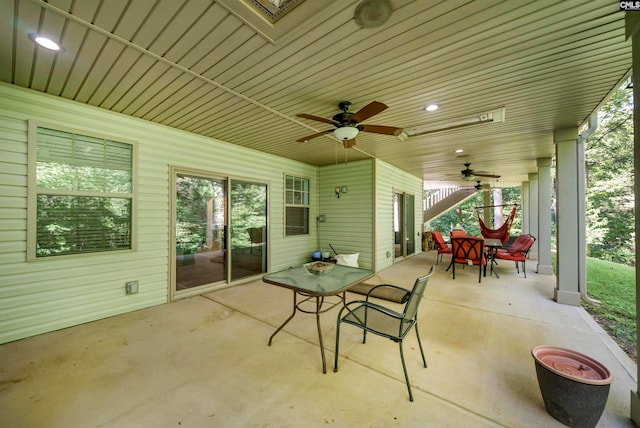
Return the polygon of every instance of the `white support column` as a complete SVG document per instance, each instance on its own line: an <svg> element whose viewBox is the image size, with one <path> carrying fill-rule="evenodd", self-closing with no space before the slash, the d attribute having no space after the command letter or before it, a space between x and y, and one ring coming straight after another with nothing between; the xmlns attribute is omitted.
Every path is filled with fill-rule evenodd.
<svg viewBox="0 0 640 428"><path fill-rule="evenodd" d="M490 189L483 192L483 204L486 208L483 209L483 220L485 224L492 228L495 228L492 216L493 212L489 206L492 205L492 193L491 189Z"/></svg>
<svg viewBox="0 0 640 428"><path fill-rule="evenodd" d="M637 248L637 238L640 231L640 216L636 214L640 212L640 14L636 13L625 13L626 34L627 38L630 38L632 43L632 61L633 67L632 71L634 108L633 121L634 119L634 164L635 218L635 225L636 247ZM636 426L640 426L640 397L636 391L640 391L640 365L637 365L637 370L636 377L638 380L637 390L631 392L630 417ZM640 307L640 252L636 251L636 307ZM636 318L636 322L637 336L640 337L640 311L637 311ZM640 341L636 345L638 354L640 352Z"/></svg>
<svg viewBox="0 0 640 428"><path fill-rule="evenodd" d="M555 300L560 303L578 306L580 302L579 253L579 224L578 217L580 200L584 205L584 194L578 195L578 169L577 165L579 161L578 150L578 127L562 129L554 131L554 139L556 155L557 179L557 216L556 220L557 232L557 271L556 288L554 292Z"/></svg>
<svg viewBox="0 0 640 428"><path fill-rule="evenodd" d="M504 223L503 212L503 207L501 206L503 203L502 192L502 188L494 188L492 192L493 194L493 200L495 206L493 210L494 228L500 227Z"/></svg>
<svg viewBox="0 0 640 428"><path fill-rule="evenodd" d="M597 127L597 114L590 120L590 126L589 130L580 135L577 142L577 153L578 157L577 168L578 177L577 182L577 192L579 196L580 194L577 214L578 226L578 282L580 285L580 291L582 300L589 303L596 304L600 303L600 301L590 298L587 293L586 244L586 170L585 145L589 133L593 132Z"/></svg>
<svg viewBox="0 0 640 428"><path fill-rule="evenodd" d="M537 235L534 235L537 239L536 243L538 264L537 269L538 274L553 275L553 269L551 261L551 233L552 229L551 214L551 158L537 158L538 176L538 216L537 220L538 228Z"/></svg>
<svg viewBox="0 0 640 428"><path fill-rule="evenodd" d="M539 234L538 227L539 223L538 221L540 209L540 206L538 186L539 186L537 173L528 173L529 185L529 231L528 233L536 237L536 241L530 250L530 258L537 260L538 258L538 238Z"/></svg>
<svg viewBox="0 0 640 428"><path fill-rule="evenodd" d="M521 190L521 198L522 204L521 208L522 220L522 234L530 234L530 205L529 200L530 194L529 185L529 181L527 181L522 183Z"/></svg>

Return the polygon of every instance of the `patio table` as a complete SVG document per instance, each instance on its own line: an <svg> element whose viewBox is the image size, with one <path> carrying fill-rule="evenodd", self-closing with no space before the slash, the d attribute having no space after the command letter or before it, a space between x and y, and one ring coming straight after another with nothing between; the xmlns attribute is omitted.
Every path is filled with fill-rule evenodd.
<svg viewBox="0 0 640 428"><path fill-rule="evenodd" d="M320 314L326 312L340 303L344 304L346 291L350 287L373 276L374 272L370 270L340 265L334 265L329 272L318 275L310 273L303 266L293 267L277 272L264 275L262 279L267 283L293 290L293 312L276 330L269 339L268 345L270 346L275 335L295 316L296 312L315 314L322 361L323 373L326 373L326 364L320 320ZM337 296L337 301L329 302L324 299L328 296ZM307 302L311 302L310 308L303 307ZM303 299L298 301L298 295Z"/></svg>
<svg viewBox="0 0 640 428"><path fill-rule="evenodd" d="M499 278L498 272L494 269L495 259L495 255L498 249L504 245L500 239L486 238L484 244L487 249L487 253L490 260L490 276L495 273L496 278Z"/></svg>

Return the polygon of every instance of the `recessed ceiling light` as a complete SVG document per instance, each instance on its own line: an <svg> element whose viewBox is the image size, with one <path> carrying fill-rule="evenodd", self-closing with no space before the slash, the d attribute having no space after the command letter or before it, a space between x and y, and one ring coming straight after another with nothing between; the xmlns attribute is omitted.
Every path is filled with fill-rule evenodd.
<svg viewBox="0 0 640 428"><path fill-rule="evenodd" d="M423 108L427 111L431 111L430 112L437 110L439 106L436 104L431 104Z"/></svg>
<svg viewBox="0 0 640 428"><path fill-rule="evenodd" d="M461 153L465 151L462 149L457 149L456 148L455 153Z"/></svg>
<svg viewBox="0 0 640 428"><path fill-rule="evenodd" d="M39 45L43 47L52 51L59 52L63 52L64 50L60 45L49 38L38 34L30 34L30 38Z"/></svg>

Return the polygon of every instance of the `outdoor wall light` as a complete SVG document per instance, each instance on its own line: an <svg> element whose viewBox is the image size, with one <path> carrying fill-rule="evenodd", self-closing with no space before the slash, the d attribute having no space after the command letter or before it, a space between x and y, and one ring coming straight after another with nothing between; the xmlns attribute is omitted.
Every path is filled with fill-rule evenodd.
<svg viewBox="0 0 640 428"><path fill-rule="evenodd" d="M347 186L336 186L334 190L335 193L338 198L340 197L340 194L345 193L347 193L347 189L348 190Z"/></svg>

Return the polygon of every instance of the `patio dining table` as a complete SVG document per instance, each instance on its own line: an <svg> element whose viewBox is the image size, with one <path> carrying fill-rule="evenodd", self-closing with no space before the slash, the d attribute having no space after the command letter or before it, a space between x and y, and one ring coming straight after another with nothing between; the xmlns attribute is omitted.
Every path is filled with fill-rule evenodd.
<svg viewBox="0 0 640 428"><path fill-rule="evenodd" d="M487 253L490 263L490 277L493 273L499 279L499 273L494 269L494 265L496 264L495 259L495 255L498 249L504 245L500 239L486 238L484 244L487 249ZM485 268L486 270L486 265Z"/></svg>
<svg viewBox="0 0 640 428"><path fill-rule="evenodd" d="M371 270L340 265L334 265L330 271L322 274L312 274L303 266L292 267L281 271L264 275L262 279L267 283L293 290L293 312L276 330L269 339L268 345L270 346L275 335L299 312L315 314L322 362L323 373L326 373L326 362L320 320L320 314L326 312L340 303L344 304L347 289L356 284L372 277L375 273ZM337 297L331 301L325 298L329 296ZM297 301L300 296L301 300Z"/></svg>

